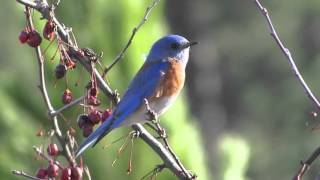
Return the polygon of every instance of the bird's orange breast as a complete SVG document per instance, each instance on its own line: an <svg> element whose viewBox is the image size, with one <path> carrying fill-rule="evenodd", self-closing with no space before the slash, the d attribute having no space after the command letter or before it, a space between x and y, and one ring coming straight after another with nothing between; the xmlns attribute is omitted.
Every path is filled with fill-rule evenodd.
<svg viewBox="0 0 320 180"><path fill-rule="evenodd" d="M175 59L170 59L169 62L169 66L166 72L163 72L163 76L160 81L160 82L151 98L152 99L156 98L172 96L176 95L180 92L184 85L185 77L185 71L182 65Z"/></svg>

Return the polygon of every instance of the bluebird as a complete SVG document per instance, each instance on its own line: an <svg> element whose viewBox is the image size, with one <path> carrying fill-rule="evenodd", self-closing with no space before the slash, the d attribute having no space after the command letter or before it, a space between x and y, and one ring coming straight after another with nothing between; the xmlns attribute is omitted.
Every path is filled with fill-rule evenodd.
<svg viewBox="0 0 320 180"><path fill-rule="evenodd" d="M197 44L196 42L190 42L184 37L177 35L168 35L155 42L148 55L145 62L131 82L122 99L114 109L112 115L89 136L80 146L76 154L77 157L90 146L94 146L105 136L114 129L126 125L131 125L137 123L143 123L147 122L146 114L148 111L145 103L145 99L148 101L150 109L152 109L156 115L160 115L166 111L173 103L176 99L184 85L185 77L185 69L188 62L190 46Z"/></svg>

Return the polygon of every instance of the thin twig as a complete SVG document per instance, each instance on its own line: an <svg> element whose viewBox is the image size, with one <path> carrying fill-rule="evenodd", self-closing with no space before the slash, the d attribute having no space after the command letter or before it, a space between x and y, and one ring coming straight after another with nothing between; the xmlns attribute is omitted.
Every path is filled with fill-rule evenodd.
<svg viewBox="0 0 320 180"><path fill-rule="evenodd" d="M77 105L78 104L82 101L84 100L85 96L81 96L81 97L73 101L68 104L67 104L59 109L55 111L51 111L49 115L52 116L56 116L62 112L63 111L72 107L73 106Z"/></svg>
<svg viewBox="0 0 320 180"><path fill-rule="evenodd" d="M153 0L153 2L147 7L144 15L143 18L137 26L133 28L132 33L129 39L126 44L122 50L115 58L109 66L104 69L102 76L103 80L105 77L105 76L108 72L116 63L122 59L127 49L128 49L132 42L136 34L141 27L146 23L151 12L154 7L158 4L160 0Z"/></svg>
<svg viewBox="0 0 320 180"><path fill-rule="evenodd" d="M304 80L296 65L296 64L288 48L286 48L280 39L274 27L270 17L266 8L262 6L262 4L258 1L260 0L254 0L254 2L260 11L261 13L265 18L268 24L269 29L270 31L270 35L272 36L276 43L284 54L288 60L292 70L294 74L295 75L302 86L306 94L319 110L320 110L320 103L313 93L312 92L307 84Z"/></svg>
<svg viewBox="0 0 320 180"><path fill-rule="evenodd" d="M165 145L165 146L170 153L173 158L174 158L176 163L177 163L180 168L185 175L186 176L191 178L189 179L193 179L195 178L183 165L176 154L174 152L170 146L168 140L164 127L163 129L160 124L158 119L158 115L153 111L149 105L149 104L147 99L144 99L145 104L148 116L149 116L149 120L153 120L152 122L155 124L157 131L160 137L163 141Z"/></svg>
<svg viewBox="0 0 320 180"><path fill-rule="evenodd" d="M44 100L46 105L49 112L50 115L52 111L54 113L54 109L51 103L46 87L45 77L44 62L43 56L39 45L35 49L38 61L39 69L39 73L40 83L39 87ZM69 147L67 146L59 126L57 116L51 116L51 118L56 137L63 148L63 155L67 158L69 162L74 163L74 159L71 154ZM31 29L34 29L33 21L31 16L30 13L30 8L26 6L26 15L28 23Z"/></svg>
<svg viewBox="0 0 320 180"><path fill-rule="evenodd" d="M10 171L12 172L12 174L19 176L21 176L29 179L36 180L44 180L27 174L23 171L15 170Z"/></svg>
<svg viewBox="0 0 320 180"><path fill-rule="evenodd" d="M64 169L63 168L58 161L56 161L49 157L44 154L39 147L35 146L33 146L33 149L36 151L37 155L38 155L50 162L52 162L57 165L60 169Z"/></svg>
<svg viewBox="0 0 320 180"><path fill-rule="evenodd" d="M153 176L155 176L165 168L166 168L165 164L162 164L158 165L152 170L145 175L139 180L142 180L153 179Z"/></svg>
<svg viewBox="0 0 320 180"><path fill-rule="evenodd" d="M320 108L320 104L318 100L312 92L307 84L304 80L296 65L296 64L288 48L286 48L280 39L275 29L271 19L266 8L261 4L259 0L252 0L265 18L269 28L270 34L275 41L278 46L284 54L286 57L289 63L294 74L297 78L299 82L302 86L305 92L308 97L314 104L319 110ZM309 167L318 156L319 156L320 152L320 147L318 147L312 154L308 159L307 161L301 163L301 167L298 172L294 177L293 179L296 180L300 180L305 173L309 168Z"/></svg>
<svg viewBox="0 0 320 180"><path fill-rule="evenodd" d="M320 147L318 147L308 158L306 161L302 162L301 163L301 167L296 175L294 176L293 180L301 180L302 176L306 173L311 165L315 160L316 159L319 157L320 153Z"/></svg>

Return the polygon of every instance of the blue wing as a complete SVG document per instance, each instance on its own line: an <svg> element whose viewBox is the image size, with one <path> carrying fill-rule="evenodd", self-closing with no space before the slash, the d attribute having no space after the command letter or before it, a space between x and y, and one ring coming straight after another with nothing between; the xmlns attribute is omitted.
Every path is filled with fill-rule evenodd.
<svg viewBox="0 0 320 180"><path fill-rule="evenodd" d="M122 99L117 106L114 111L112 115L100 126L81 144L76 154L76 158L78 156L90 146L96 144L106 135L113 129L119 127L125 119L139 108L143 102L144 98L146 98L152 95L160 81L161 80L162 72L166 72L169 65L167 62L161 61L155 61L151 62L146 62L142 67L134 78L131 82Z"/></svg>
<svg viewBox="0 0 320 180"><path fill-rule="evenodd" d="M118 117L124 116L126 117L132 113L140 107L140 105L144 103L144 98L151 96L154 92L160 81L161 80L162 72L166 72L169 65L167 62L159 61L154 62L146 62L142 67L134 78L131 82L122 99L119 103L114 113ZM112 128L116 128L122 123L123 119L118 118L112 126Z"/></svg>

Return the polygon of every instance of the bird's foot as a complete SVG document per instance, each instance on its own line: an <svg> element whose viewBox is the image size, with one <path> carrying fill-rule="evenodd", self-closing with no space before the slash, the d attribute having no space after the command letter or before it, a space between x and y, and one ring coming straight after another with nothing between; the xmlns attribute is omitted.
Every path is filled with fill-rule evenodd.
<svg viewBox="0 0 320 180"><path fill-rule="evenodd" d="M146 113L146 119L153 122L153 123L157 123L159 122L158 118L158 114L153 110L150 108L149 104L147 99L144 99L147 112Z"/></svg>

